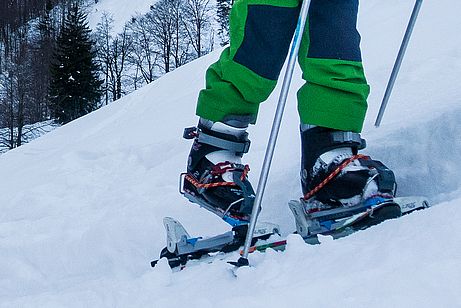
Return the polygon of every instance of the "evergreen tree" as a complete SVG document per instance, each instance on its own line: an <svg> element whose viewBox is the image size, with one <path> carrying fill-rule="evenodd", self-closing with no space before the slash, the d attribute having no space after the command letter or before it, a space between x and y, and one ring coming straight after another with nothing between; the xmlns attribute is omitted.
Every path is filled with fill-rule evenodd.
<svg viewBox="0 0 461 308"><path fill-rule="evenodd" d="M78 4L73 4L70 8L67 14L60 33L57 39L56 48L51 63L51 74L50 95L54 116L58 122L65 124L90 112L97 108L101 95L100 87L102 82L98 77L98 67L96 63L96 54L94 48L94 43L90 37L90 30L86 21L86 14L82 12Z"/></svg>
<svg viewBox="0 0 461 308"><path fill-rule="evenodd" d="M217 4L217 20L219 25L218 34L221 40L221 46L225 46L225 45L229 44L229 17L230 11L234 1L232 0L216 0Z"/></svg>

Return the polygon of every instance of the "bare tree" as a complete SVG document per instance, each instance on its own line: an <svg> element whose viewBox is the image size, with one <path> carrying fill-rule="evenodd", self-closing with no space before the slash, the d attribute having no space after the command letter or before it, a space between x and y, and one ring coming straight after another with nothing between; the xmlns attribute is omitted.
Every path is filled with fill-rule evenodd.
<svg viewBox="0 0 461 308"><path fill-rule="evenodd" d="M210 4L210 0L184 0L184 18L185 28L189 37L191 43L198 57L200 57L205 54L208 50L204 50L204 40L207 35L211 25L211 18L210 13L212 8Z"/></svg>
<svg viewBox="0 0 461 308"><path fill-rule="evenodd" d="M184 22L185 15L184 8L184 0L171 0L171 13L173 28L173 37L172 56L174 63L175 69L183 65L188 62L190 58L190 54L189 50L191 44L188 38L187 33Z"/></svg>
<svg viewBox="0 0 461 308"><path fill-rule="evenodd" d="M159 49L159 53L163 63L163 69L166 74L170 71L171 59L170 60L174 37L174 22L172 17L173 5L172 6L173 0L159 0L156 4L151 6L151 10L146 15L148 28L152 33L154 41Z"/></svg>
<svg viewBox="0 0 461 308"><path fill-rule="evenodd" d="M0 127L7 127L8 131L7 136L3 135L1 142L10 149L22 145L23 127L28 121L27 117L30 112L30 95L31 85L29 77L29 69L31 62L30 52L28 38L28 33L29 27L23 26L13 33L10 34L10 54L5 60L5 72L0 79L0 87L2 91L1 107L2 115L0 119Z"/></svg>
<svg viewBox="0 0 461 308"><path fill-rule="evenodd" d="M160 54L156 48L156 41L151 30L150 32L151 27L147 18L141 15L134 16L127 25L130 31L132 38L131 52L129 59L130 63L135 67L135 76L133 76L134 84L135 88L137 88L138 81L140 75L143 81L148 84L153 81L158 77L155 72L158 65Z"/></svg>
<svg viewBox="0 0 461 308"><path fill-rule="evenodd" d="M187 21L191 20L190 13L187 8L187 0L159 0L156 4L151 6L151 10L145 16L145 29L148 29L156 46L157 52L161 60L161 69L166 73L186 63L191 59L189 50L191 45L193 45L192 39L192 33L196 32L192 29L186 29L192 25ZM198 46L202 43L201 39ZM203 30L203 26L200 28Z"/></svg>
<svg viewBox="0 0 461 308"><path fill-rule="evenodd" d="M110 70L112 82L112 91L114 100L121 99L123 92L122 86L123 88L122 79L125 72L127 61L131 48L132 41L127 26L124 26L122 32L115 37L112 43L112 60L110 63Z"/></svg>
<svg viewBox="0 0 461 308"><path fill-rule="evenodd" d="M104 95L104 99L106 106L109 102L109 69L111 58L111 44L112 40L113 18L112 16L105 12L102 14L101 21L97 25L95 37L96 46L97 50L97 56L100 68L104 77L104 83L102 88Z"/></svg>
<svg viewBox="0 0 461 308"><path fill-rule="evenodd" d="M8 149L13 149L15 145L15 88L13 75L11 71L12 70L12 66L9 60L5 58L4 64L4 73L0 77L0 87L2 91L0 93L0 128L2 128L0 138L0 145Z"/></svg>
<svg viewBox="0 0 461 308"><path fill-rule="evenodd" d="M113 23L113 18L109 15L104 13L101 19L100 23L98 23L96 33L96 41L98 53L98 59L105 80L103 89L105 96L105 103L108 104L109 100L109 92L111 95L111 100L114 101L121 98L123 92L123 80L131 50L131 46L133 42L127 25L123 28L122 32L114 36L112 35Z"/></svg>

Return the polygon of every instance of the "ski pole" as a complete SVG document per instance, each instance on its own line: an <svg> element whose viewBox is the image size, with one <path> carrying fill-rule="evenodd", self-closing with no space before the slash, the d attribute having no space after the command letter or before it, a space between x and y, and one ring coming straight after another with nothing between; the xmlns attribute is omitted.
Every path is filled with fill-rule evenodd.
<svg viewBox="0 0 461 308"><path fill-rule="evenodd" d="M408 25L397 57L389 80L387 86L380 108L375 124L376 128L380 126L383 116L392 92L397 76L401 67L402 62L411 37L423 0L416 0L416 2Z"/></svg>
<svg viewBox="0 0 461 308"><path fill-rule="evenodd" d="M286 103L296 61L299 50L307 18L309 7L312 0L304 0L302 6L295 33L293 39L287 67L284 78L270 135L260 176L256 193L255 199L252 210L250 222L247 233L243 253L239 260L233 263L237 267L249 265L248 256L259 212L264 192L267 182L269 172L280 127L284 110Z"/></svg>

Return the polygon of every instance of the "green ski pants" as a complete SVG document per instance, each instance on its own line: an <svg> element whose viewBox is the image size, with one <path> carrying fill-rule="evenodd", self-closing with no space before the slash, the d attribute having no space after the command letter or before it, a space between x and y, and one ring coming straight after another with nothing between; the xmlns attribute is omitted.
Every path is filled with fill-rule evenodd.
<svg viewBox="0 0 461 308"><path fill-rule="evenodd" d="M230 46L223 51L218 61L210 66L206 74L206 88L200 92L196 111L198 116L214 121L222 121L227 115L249 115L255 124L260 103L266 100L275 87L283 65L288 53L292 37L295 30L300 9L301 0L236 0L231 11L230 22ZM298 91L298 110L301 123L349 131L361 132L366 112L369 87L366 81L361 61L360 36L356 28L359 0L312 0L305 32L302 41L298 60L306 82Z"/></svg>

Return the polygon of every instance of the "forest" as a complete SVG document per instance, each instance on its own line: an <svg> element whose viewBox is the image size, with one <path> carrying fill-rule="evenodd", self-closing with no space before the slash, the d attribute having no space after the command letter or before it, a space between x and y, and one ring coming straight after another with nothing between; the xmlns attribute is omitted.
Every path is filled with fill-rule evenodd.
<svg viewBox="0 0 461 308"><path fill-rule="evenodd" d="M229 14L233 0L154 0L147 13L133 15L118 33L114 31L114 18L110 13L104 12L96 27L90 28L87 17L99 0L0 0L0 154L30 141L59 126L67 123L112 102L175 69L210 52L217 46L229 44Z"/></svg>

